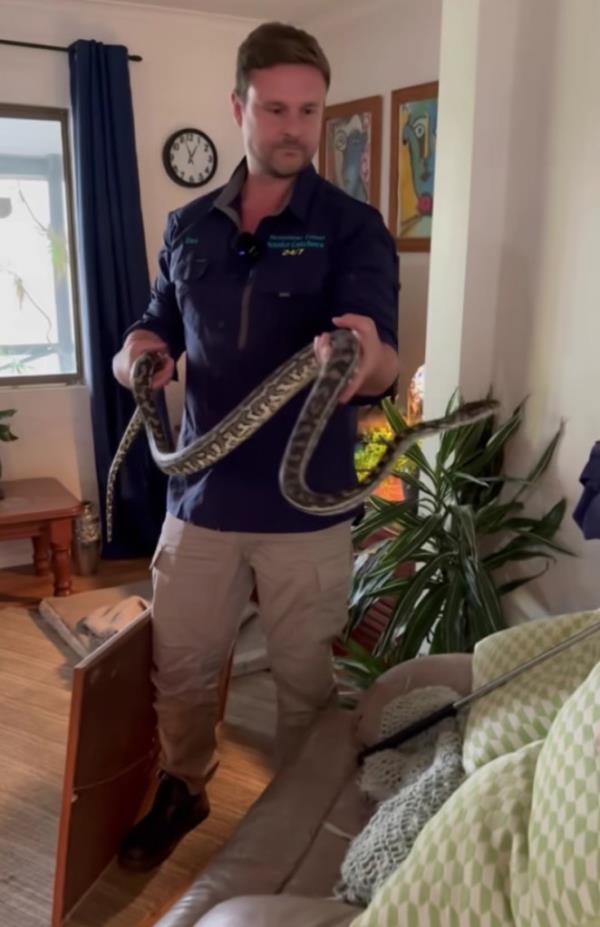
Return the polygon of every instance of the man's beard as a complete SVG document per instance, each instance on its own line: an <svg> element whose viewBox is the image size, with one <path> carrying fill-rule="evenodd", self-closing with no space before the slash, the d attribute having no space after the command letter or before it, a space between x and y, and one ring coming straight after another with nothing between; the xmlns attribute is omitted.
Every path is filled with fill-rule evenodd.
<svg viewBox="0 0 600 927"><path fill-rule="evenodd" d="M272 177L279 179L286 179L295 176L305 169L311 161L312 157L303 146L291 143L284 143L272 148L266 156L259 159L265 173ZM283 159L281 161L277 159L277 153L285 149L296 151L299 156L298 160L287 168Z"/></svg>

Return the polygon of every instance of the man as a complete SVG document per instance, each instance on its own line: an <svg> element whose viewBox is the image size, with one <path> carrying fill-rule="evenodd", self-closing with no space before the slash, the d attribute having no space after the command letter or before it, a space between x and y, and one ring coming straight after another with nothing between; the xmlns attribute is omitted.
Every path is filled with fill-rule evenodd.
<svg viewBox="0 0 600 927"><path fill-rule="evenodd" d="M318 176L311 163L318 146L330 73L328 62L314 37L292 27L270 22L254 30L239 48L232 112L242 132L245 157L226 186L170 214L149 309L128 335L113 363L115 377L126 387L134 358L148 350L161 353L162 363L153 385L163 388L173 376L178 357L186 351L186 398L182 440L185 445L217 423L275 368L312 340L321 361L328 351L328 332L338 325L356 332L362 360L308 468L309 483L317 490L337 490L355 485L353 458L356 424L351 401L370 401L388 391L397 377L397 259L393 242L377 210L354 200ZM119 856L124 867L146 870L164 860L183 836L209 813L205 784L215 767L215 729L218 677L231 651L245 606L255 585L279 702L278 746L282 757L289 757L315 715L332 701L331 642L345 625L351 559L350 516L324 517L303 514L287 504L279 490L277 473L283 452L304 397L299 395L250 439L207 473L169 479L167 515L153 561L153 621L156 703L162 752L161 779L153 808L125 839Z"/></svg>

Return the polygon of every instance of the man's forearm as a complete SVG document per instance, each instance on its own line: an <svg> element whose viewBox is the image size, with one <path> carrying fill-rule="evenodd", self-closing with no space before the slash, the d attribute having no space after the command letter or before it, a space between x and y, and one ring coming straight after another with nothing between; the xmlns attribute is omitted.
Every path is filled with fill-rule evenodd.
<svg viewBox="0 0 600 927"><path fill-rule="evenodd" d="M381 362L373 372L364 382L357 393L363 396L376 396L385 392L394 382L398 375L400 367L398 353L394 348L387 344L382 344Z"/></svg>

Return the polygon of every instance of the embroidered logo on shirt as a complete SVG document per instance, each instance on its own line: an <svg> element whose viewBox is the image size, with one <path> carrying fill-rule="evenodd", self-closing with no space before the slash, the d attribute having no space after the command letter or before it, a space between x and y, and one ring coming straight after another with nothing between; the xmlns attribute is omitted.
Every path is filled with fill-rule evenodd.
<svg viewBox="0 0 600 927"><path fill-rule="evenodd" d="M307 249L324 249L326 238L324 235L316 235L312 234L300 235L283 235L271 234L267 240L267 246L269 249L281 252L282 256L299 256L304 253Z"/></svg>

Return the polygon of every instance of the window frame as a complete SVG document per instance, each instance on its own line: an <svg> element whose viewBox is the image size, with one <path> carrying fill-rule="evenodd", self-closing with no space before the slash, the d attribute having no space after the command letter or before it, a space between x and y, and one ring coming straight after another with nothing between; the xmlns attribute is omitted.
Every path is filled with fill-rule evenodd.
<svg viewBox="0 0 600 927"><path fill-rule="evenodd" d="M85 382L84 376L81 331L81 303L79 295L75 224L73 169L71 154L69 131L70 110L62 108L0 103L0 118L18 118L45 121L52 121L60 123L64 180L65 184L65 217L67 225L67 236L69 256L68 269L72 300L73 324L73 336L76 370L72 373L65 373L0 377L0 389L7 387L13 389L20 386L42 386L55 384L78 385Z"/></svg>

